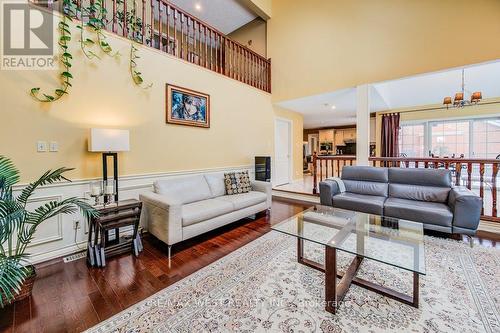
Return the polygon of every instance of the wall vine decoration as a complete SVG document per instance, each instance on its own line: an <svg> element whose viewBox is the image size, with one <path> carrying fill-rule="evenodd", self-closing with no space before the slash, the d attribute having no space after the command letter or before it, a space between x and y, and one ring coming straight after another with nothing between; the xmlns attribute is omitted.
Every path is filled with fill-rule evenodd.
<svg viewBox="0 0 500 333"><path fill-rule="evenodd" d="M72 66L73 55L69 52L69 43L72 39L69 22L73 22L73 18L77 19L79 12L82 22L75 27L80 30L80 47L84 55L88 59L102 59L91 48L97 45L104 54L113 57L121 56L119 52L113 52L112 48L106 40L106 35L102 32L106 27L106 17L107 11L104 4L104 0L97 0L91 1L88 7L78 6L77 0L63 0L62 7L62 16L58 26L60 35L58 43L60 50L59 60L63 66L63 70L60 75L61 79L61 87L56 89L52 95L40 92L40 87L31 88L30 94L34 99L40 102L53 102L58 100L62 97L67 94L71 85L70 80L74 78L70 71ZM117 16L122 23L125 14L126 18L126 28L128 32L127 38L131 41L129 67L132 79L135 85L139 86L145 89L151 88L152 84L145 85L141 72L137 70L137 64L136 60L140 58L138 55L139 48L134 44L141 42L143 37L139 27L142 27L142 20L136 16L136 4L134 1L134 8L130 11L123 12L117 11ZM95 40L85 36L85 30L88 29L95 34ZM118 0L117 3L122 4L124 0ZM147 25L149 30L150 25ZM122 24L119 25L123 28Z"/></svg>
<svg viewBox="0 0 500 333"><path fill-rule="evenodd" d="M64 68L60 75L61 79L61 87L56 89L55 90L53 96L45 93L40 93L40 87L33 88L29 91L32 97L41 102L53 102L59 100L63 95L68 94L68 90L71 86L70 79L74 79L70 71L72 66L71 62L73 58L72 54L69 52L68 45L72 38L70 28L68 22L72 22L72 18L75 14L74 6L71 0L63 0L63 13L62 18L58 25L58 29L61 35L60 35L58 43L61 52L59 59Z"/></svg>

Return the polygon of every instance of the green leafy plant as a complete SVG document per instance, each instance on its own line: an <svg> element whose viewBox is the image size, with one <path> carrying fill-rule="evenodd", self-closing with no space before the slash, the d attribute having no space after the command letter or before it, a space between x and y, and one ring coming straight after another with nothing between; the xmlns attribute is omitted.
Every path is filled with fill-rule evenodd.
<svg viewBox="0 0 500 333"><path fill-rule="evenodd" d="M145 85L142 77L142 73L137 70L137 64L136 60L140 58L138 54L139 49L134 45L137 42L141 42L143 37L142 30L142 22L140 18L136 16L136 9L134 8L131 12L130 18L131 18L130 24L131 26L131 37L129 37L132 41L130 51L130 63L129 67L133 82L138 86L142 87L143 89L147 89L152 87L152 83Z"/></svg>
<svg viewBox="0 0 500 333"><path fill-rule="evenodd" d="M17 196L13 194L13 186L19 182L19 172L10 159L0 155L0 306L2 307L11 302L20 291L24 281L34 272L27 259L29 254L25 252L33 238L38 226L45 221L60 214L72 214L80 210L85 219L89 219L97 216L98 212L84 200L74 197L69 198L59 201L51 201L37 208L28 210L27 203L38 187L61 181L69 181L63 174L73 169L63 168L47 171L37 180L25 186Z"/></svg>
<svg viewBox="0 0 500 333"><path fill-rule="evenodd" d="M71 86L70 79L74 79L70 71L72 66L71 62L73 58L72 54L69 51L69 43L71 40L71 33L69 23L75 15L74 5L71 0L63 0L63 13L62 18L58 25L60 35L58 43L60 50L60 55L59 60L63 67L64 68L60 75L61 81L61 87L56 89L55 90L53 95L40 92L40 87L32 88L30 91L30 95L37 100L41 102L53 102L68 94L68 91Z"/></svg>
<svg viewBox="0 0 500 333"><path fill-rule="evenodd" d="M107 11L102 0L94 0L89 6L80 8L79 11L81 14L82 21L88 21L76 26L80 31L80 46L85 56L90 59L95 58L101 58L91 50L86 49L97 44L101 51L110 56L115 57L121 55L117 52L113 53L113 49L107 41L103 30L106 26L106 19ZM84 38L84 32L85 28L90 29L96 36L96 41L90 38Z"/></svg>

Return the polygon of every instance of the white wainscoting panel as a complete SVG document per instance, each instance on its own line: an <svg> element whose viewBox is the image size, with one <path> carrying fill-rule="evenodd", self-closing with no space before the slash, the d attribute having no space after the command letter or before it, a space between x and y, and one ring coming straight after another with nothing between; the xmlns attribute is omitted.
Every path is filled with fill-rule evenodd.
<svg viewBox="0 0 500 333"><path fill-rule="evenodd" d="M40 226L28 251L31 255L30 259L34 264L85 250L88 236L88 225L79 212L71 215L60 215L44 222ZM156 180L169 179L177 177L186 177L190 175L209 174L220 174L227 172L241 170L248 170L252 180L254 176L254 171L251 165L241 166L170 172L127 176L119 177L119 190L120 200L134 198L138 199L140 193L152 190L152 185ZM89 199L90 183L98 179L88 179L69 182L51 184L38 189L31 199L28 205L29 210L53 200L58 201L70 197L83 197ZM18 195L23 185L14 187L14 194ZM73 227L75 221L80 221L80 228L75 231Z"/></svg>

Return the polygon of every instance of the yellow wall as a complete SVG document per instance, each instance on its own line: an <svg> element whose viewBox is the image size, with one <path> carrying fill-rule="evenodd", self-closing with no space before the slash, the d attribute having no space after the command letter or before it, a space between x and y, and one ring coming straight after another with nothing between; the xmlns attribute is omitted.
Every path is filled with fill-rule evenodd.
<svg viewBox="0 0 500 333"><path fill-rule="evenodd" d="M274 107L274 112L276 117L284 118L288 119L292 121L292 131L293 159L292 157L293 165L293 180L298 180L303 178L303 118L302 114L292 111L278 107Z"/></svg>
<svg viewBox="0 0 500 333"><path fill-rule="evenodd" d="M32 180L47 169L65 166L77 168L69 176L74 179L99 177L101 173L100 153L87 153L88 130L92 127L113 127L130 129L131 152L120 153L120 175L247 165L253 164L254 155L272 155L274 142L274 115L269 94L215 73L170 57L158 51L140 46L138 64L145 81L154 85L151 89L143 90L132 83L128 65L129 41L116 37L109 37L108 42L123 55L117 60L104 56L102 61L91 61L84 59L75 39L71 44L74 59L72 72L75 78L69 95L52 104L42 104L34 101L28 94L30 88L39 86L43 89L56 86L58 73L50 71L0 71L0 87L2 106L2 128L0 132L0 154L11 157L22 171L22 181ZM211 129L165 124L165 86L166 82L210 94L211 100ZM36 140L59 141L59 153L36 153Z"/></svg>
<svg viewBox="0 0 500 333"><path fill-rule="evenodd" d="M491 115L492 116L496 116L500 115L500 99L488 99L483 101L483 103L498 102L498 104L485 104L462 108L458 109L454 108L447 109L443 109L441 105L430 105L413 108L406 108L380 112L376 113L376 155L380 157L381 151L381 124L382 114L393 112L401 112L400 122L411 121L426 121L446 119L457 118L471 118Z"/></svg>
<svg viewBox="0 0 500 333"><path fill-rule="evenodd" d="M238 42L266 58L267 51L266 38L266 22L259 18L254 20L236 30L228 35L232 39ZM252 41L251 45L247 42Z"/></svg>
<svg viewBox="0 0 500 333"><path fill-rule="evenodd" d="M268 22L268 55L272 60L272 77L273 101L279 101L311 95L378 81L392 79L500 58L500 0L405 0L380 0L376 1L362 0L310 0L306 2L297 0L272 0L272 17Z"/></svg>

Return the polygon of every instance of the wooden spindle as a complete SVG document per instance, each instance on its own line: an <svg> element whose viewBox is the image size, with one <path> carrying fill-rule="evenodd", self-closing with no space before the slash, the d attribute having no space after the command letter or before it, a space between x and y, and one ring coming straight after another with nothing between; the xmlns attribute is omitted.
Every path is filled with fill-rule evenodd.
<svg viewBox="0 0 500 333"><path fill-rule="evenodd" d="M492 215L493 217L497 217L497 188L496 181L498 173L498 164L493 162L492 167L492 175L491 180L492 186L491 184L492 200Z"/></svg>
<svg viewBox="0 0 500 333"><path fill-rule="evenodd" d="M338 158L336 161L337 177L340 177L340 161Z"/></svg>
<svg viewBox="0 0 500 333"><path fill-rule="evenodd" d="M177 30L177 20L178 14L176 9L173 9L173 24L174 42L173 46L174 48L174 55L178 57L180 54L178 43Z"/></svg>
<svg viewBox="0 0 500 333"><path fill-rule="evenodd" d="M320 177L320 181L324 180L323 179L323 161L321 158L319 161L320 170L319 171Z"/></svg>
<svg viewBox="0 0 500 333"><path fill-rule="evenodd" d="M481 168L479 169L480 175L480 189L479 194L482 199L483 199L483 204L484 202L484 180L485 164L481 162L479 166ZM481 215L484 215L484 204L481 210Z"/></svg>
<svg viewBox="0 0 500 333"><path fill-rule="evenodd" d="M112 31L113 33L117 33L117 0L113 0L112 11L113 9L112 27ZM77 6L81 6L81 2L80 0L77 2Z"/></svg>
<svg viewBox="0 0 500 333"><path fill-rule="evenodd" d="M163 20L162 13L163 15L162 8L162 1L159 1L158 4L159 4L158 15L158 25L159 43L159 50L162 51L163 51L163 33L162 31L163 27L163 23L162 25ZM169 41L167 39L167 47L168 45Z"/></svg>
<svg viewBox="0 0 500 333"><path fill-rule="evenodd" d="M218 44L219 44L218 41L219 36L220 35L216 34L214 36L214 42L215 60L215 70L218 74L219 72L219 64L218 49L219 51Z"/></svg>
<svg viewBox="0 0 500 333"><path fill-rule="evenodd" d="M461 172L462 166L461 162L457 162L455 166L455 178L456 176L455 184L456 186L460 186L461 178Z"/></svg>
<svg viewBox="0 0 500 333"><path fill-rule="evenodd" d="M150 41L150 45L151 47L155 47L155 40L154 21L154 1L156 0L149 0L150 2L150 37L151 35Z"/></svg>
<svg viewBox="0 0 500 333"><path fill-rule="evenodd" d="M315 152L313 152L313 156L312 160L313 164L313 194L316 194L317 192L317 157L317 153Z"/></svg>
<svg viewBox="0 0 500 333"><path fill-rule="evenodd" d="M128 25L127 18L127 14L126 16L127 10L127 0L124 0L123 3L123 14L124 12L123 19L123 23L122 21L123 27L122 32L124 37L126 37L128 36L128 32L127 23Z"/></svg>
<svg viewBox="0 0 500 333"><path fill-rule="evenodd" d="M467 164L467 187L470 191L471 190L472 184L472 168L473 166L471 162L470 162L468 163Z"/></svg>
<svg viewBox="0 0 500 333"><path fill-rule="evenodd" d="M165 4L165 14L167 23L165 28L167 29L167 45L166 49L167 53L170 53L170 6L167 2L167 4Z"/></svg>
<svg viewBox="0 0 500 333"><path fill-rule="evenodd" d="M142 16L141 21L142 27L142 44L144 45L148 44L146 42L146 26L145 22L146 18L146 0L142 0ZM104 0L103 2L105 3L106 1Z"/></svg>
<svg viewBox="0 0 500 333"><path fill-rule="evenodd" d="M204 67L207 68L208 68L208 57L207 36L207 27L204 27L204 39L205 49L204 53L205 59L205 63Z"/></svg>

